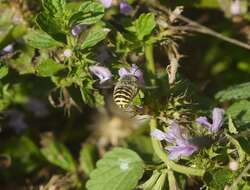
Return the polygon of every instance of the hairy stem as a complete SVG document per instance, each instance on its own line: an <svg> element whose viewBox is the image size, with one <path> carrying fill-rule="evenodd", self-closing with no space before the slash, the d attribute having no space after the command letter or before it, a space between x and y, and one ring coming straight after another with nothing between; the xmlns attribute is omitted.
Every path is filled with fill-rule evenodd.
<svg viewBox="0 0 250 190"><path fill-rule="evenodd" d="M155 66L153 52L153 44L146 44L144 47L145 51L146 63L147 61L146 66L147 72L152 73L150 74L155 74Z"/></svg>

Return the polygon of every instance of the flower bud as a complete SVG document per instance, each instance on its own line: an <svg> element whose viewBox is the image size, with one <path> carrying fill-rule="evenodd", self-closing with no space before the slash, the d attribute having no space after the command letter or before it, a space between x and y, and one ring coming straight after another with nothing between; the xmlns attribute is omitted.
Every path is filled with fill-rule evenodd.
<svg viewBox="0 0 250 190"><path fill-rule="evenodd" d="M71 49L65 49L63 53L63 55L67 58L71 57L73 53Z"/></svg>
<svg viewBox="0 0 250 190"><path fill-rule="evenodd" d="M239 167L239 163L237 161L233 160L229 162L229 169L233 171L237 171Z"/></svg>

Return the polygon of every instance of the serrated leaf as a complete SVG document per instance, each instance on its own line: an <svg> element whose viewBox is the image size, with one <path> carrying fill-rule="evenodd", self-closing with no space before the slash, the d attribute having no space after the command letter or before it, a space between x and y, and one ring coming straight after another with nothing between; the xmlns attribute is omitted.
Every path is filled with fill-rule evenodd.
<svg viewBox="0 0 250 190"><path fill-rule="evenodd" d="M155 19L155 15L152 13L148 13L146 14L141 14L140 16L134 23L135 28L137 36L139 40L143 40L145 36L149 35L152 32L156 25Z"/></svg>
<svg viewBox="0 0 250 190"><path fill-rule="evenodd" d="M71 154L67 148L63 144L52 137L48 136L44 136L42 140L43 147L41 150L41 151L43 155L48 161L57 166L65 170L70 172L74 172L76 171L76 167L75 162Z"/></svg>
<svg viewBox="0 0 250 190"><path fill-rule="evenodd" d="M49 48L56 47L60 45L61 44L52 38L52 37L45 33L40 31L30 31L25 37L26 41L31 47L38 48Z"/></svg>
<svg viewBox="0 0 250 190"><path fill-rule="evenodd" d="M43 31L47 33L53 38L58 41L65 43L66 43L66 36L64 32L63 33L62 21L59 20L61 19L56 19L47 13L43 12L44 13L40 13L37 17L36 20L38 24Z"/></svg>
<svg viewBox="0 0 250 190"><path fill-rule="evenodd" d="M95 145L89 144L85 144L82 148L80 152L80 165L82 170L88 175L93 171L95 167L95 163L97 160L97 150Z"/></svg>
<svg viewBox="0 0 250 190"><path fill-rule="evenodd" d="M225 189L224 188L226 185L231 183L233 179L234 175L233 176L233 172L228 169L219 169L215 171L214 171L211 173L212 177L212 179L209 184L212 190L213 189L217 190L221 189Z"/></svg>
<svg viewBox="0 0 250 190"><path fill-rule="evenodd" d="M65 66L56 62L51 59L49 59L45 61L40 64L36 67L36 71L38 74L39 75L44 77L48 77L52 76L61 70L65 68Z"/></svg>
<svg viewBox="0 0 250 190"><path fill-rule="evenodd" d="M51 15L55 15L59 13L60 14L62 15L63 14L65 10L65 6L66 4L65 0L43 0L42 3L43 1L43 6L45 10L46 11L50 13Z"/></svg>
<svg viewBox="0 0 250 190"><path fill-rule="evenodd" d="M105 39L110 30L106 28L99 28L98 30L98 28L94 30L89 32L89 33L85 39L82 45L81 46L82 49L90 48L94 46L100 42Z"/></svg>
<svg viewBox="0 0 250 190"><path fill-rule="evenodd" d="M6 65L0 65L0 79L4 78L8 73L9 69Z"/></svg>
<svg viewBox="0 0 250 190"><path fill-rule="evenodd" d="M105 157L97 162L97 168L92 172L90 176L90 180L88 181L86 186L88 190L131 190L135 188L139 180L143 174L143 168L144 164L140 157L134 152L128 149L122 148L116 148L109 152L103 156Z"/></svg>
<svg viewBox="0 0 250 190"><path fill-rule="evenodd" d="M97 2L87 1L83 3L79 9L79 11L73 15L71 17L69 23L70 26L74 25L83 24L89 25L90 24L94 24L101 20L101 19L104 15L104 9L103 5Z"/></svg>
<svg viewBox="0 0 250 190"><path fill-rule="evenodd" d="M239 121L241 122L239 123L246 124L250 122L250 101L246 100L242 100L234 103L228 108L227 113L231 115L233 119L235 119Z"/></svg>
<svg viewBox="0 0 250 190"><path fill-rule="evenodd" d="M244 83L237 85L232 86L224 90L218 92L215 96L215 98L221 102L233 100L239 100L246 99L250 98L250 92L249 94L250 88L250 82L246 82L248 83Z"/></svg>

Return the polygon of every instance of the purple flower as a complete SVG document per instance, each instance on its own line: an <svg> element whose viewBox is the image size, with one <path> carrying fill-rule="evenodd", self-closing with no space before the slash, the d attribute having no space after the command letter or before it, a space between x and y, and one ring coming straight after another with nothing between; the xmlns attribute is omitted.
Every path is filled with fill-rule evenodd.
<svg viewBox="0 0 250 190"><path fill-rule="evenodd" d="M71 30L71 34L76 37L80 35L82 31L86 30L88 26L89 25L82 24L77 25L73 26Z"/></svg>
<svg viewBox="0 0 250 190"><path fill-rule="evenodd" d="M100 79L100 84L101 84L106 81L111 79L112 78L112 74L108 68L101 66L91 66L90 65L89 70Z"/></svg>
<svg viewBox="0 0 250 190"><path fill-rule="evenodd" d="M158 129L155 129L155 130L151 132L151 136L161 141L166 139L167 137L166 133L165 133Z"/></svg>
<svg viewBox="0 0 250 190"><path fill-rule="evenodd" d="M175 120L171 125L167 132L165 133L157 129L152 132L151 135L153 137L161 141L164 140L168 142L169 143L174 144L174 146L168 146L164 148L169 152L169 159L174 160L174 159L178 159L182 156L190 156L199 149L198 148L198 147L190 143L187 137L187 135L179 126L177 122L176 124Z"/></svg>
<svg viewBox="0 0 250 190"><path fill-rule="evenodd" d="M176 159L177 159L182 156L186 156L186 157L190 156L195 152L198 150L197 146L193 145L189 143L185 144L187 145L170 146L164 148L167 150L168 150L169 154L169 159L173 160Z"/></svg>
<svg viewBox="0 0 250 190"><path fill-rule="evenodd" d="M100 1L103 5L106 9L107 8L111 7L112 3L112 0L100 0Z"/></svg>
<svg viewBox="0 0 250 190"><path fill-rule="evenodd" d="M124 76L133 75L138 79L141 84L144 84L143 74L141 70L139 69L137 65L133 64L132 63L132 67L128 68L120 68L119 71L119 75L122 79Z"/></svg>
<svg viewBox="0 0 250 190"><path fill-rule="evenodd" d="M201 125L206 127L210 131L214 133L218 132L222 126L223 124L223 116L225 111L222 109L218 108L214 108L213 110L212 117L212 123L209 122L207 118L208 117L200 117L196 119L196 122Z"/></svg>
<svg viewBox="0 0 250 190"><path fill-rule="evenodd" d="M120 10L121 14L127 15L132 14L130 13L134 10L133 9L127 2L121 2L120 5Z"/></svg>
<svg viewBox="0 0 250 190"><path fill-rule="evenodd" d="M9 53L13 52L14 49L13 44L12 42L11 44L10 44L3 48L3 50L5 53Z"/></svg>

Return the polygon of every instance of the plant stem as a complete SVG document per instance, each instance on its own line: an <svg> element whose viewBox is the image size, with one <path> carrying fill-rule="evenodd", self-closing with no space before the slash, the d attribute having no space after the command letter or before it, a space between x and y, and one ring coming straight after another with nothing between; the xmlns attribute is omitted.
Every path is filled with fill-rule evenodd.
<svg viewBox="0 0 250 190"><path fill-rule="evenodd" d="M168 167L174 171L187 175L203 176L205 172L205 170L201 169L199 169L188 167L181 165L177 164L174 162L168 159L167 155L163 150L161 143L157 140L153 138L151 138L152 140L152 145L156 154ZM157 125L157 122L155 118L153 118L152 120L151 118L150 124L151 132L155 130Z"/></svg>
<svg viewBox="0 0 250 190"><path fill-rule="evenodd" d="M184 30L185 28L188 30L209 35L225 41L240 47L250 50L250 45L246 43L240 41L236 39L225 36L213 30L208 27L201 24L186 17L182 15L176 15L177 18L182 21L188 24L188 25L189 26L184 26ZM154 3L148 3L152 6L170 16L171 12L168 8L161 5L159 1L154 1Z"/></svg>
<svg viewBox="0 0 250 190"><path fill-rule="evenodd" d="M154 62L153 49L153 44L146 44L144 47L145 51L146 63L147 61L146 66L147 72L149 72L151 74L155 74L155 66Z"/></svg>

